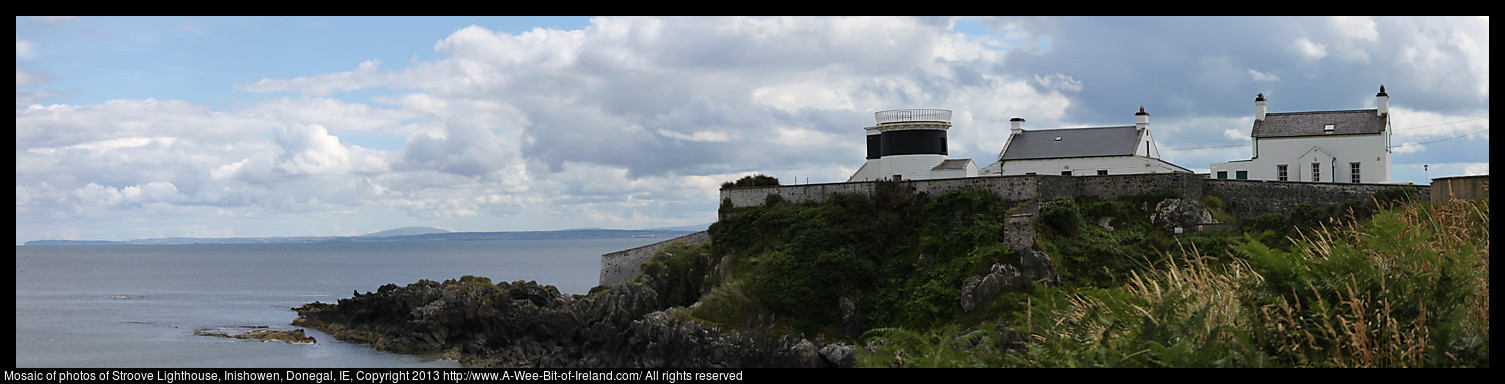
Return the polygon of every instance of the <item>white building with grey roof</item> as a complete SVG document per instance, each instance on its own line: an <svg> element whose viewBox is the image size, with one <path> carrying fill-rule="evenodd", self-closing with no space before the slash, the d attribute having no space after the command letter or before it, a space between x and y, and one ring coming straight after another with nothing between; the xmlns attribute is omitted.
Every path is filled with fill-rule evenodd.
<svg viewBox="0 0 1505 384"><path fill-rule="evenodd" d="M1390 138L1391 130L1388 112L1388 96L1382 84L1375 109L1273 113L1267 113L1268 102L1261 93L1255 98L1255 119L1251 130L1253 156L1249 159L1210 164L1212 178L1228 179L1360 183L1390 183L1391 153Z"/></svg>
<svg viewBox="0 0 1505 384"><path fill-rule="evenodd" d="M1189 170L1161 159L1158 148L1149 130L1149 116L1141 106L1133 126L1125 126L1053 129L1026 129L1022 118L1011 119L1011 133L1000 152L996 162L979 170L979 175L988 176L1038 175L1059 175L1080 176L1160 173L1193 173Z"/></svg>

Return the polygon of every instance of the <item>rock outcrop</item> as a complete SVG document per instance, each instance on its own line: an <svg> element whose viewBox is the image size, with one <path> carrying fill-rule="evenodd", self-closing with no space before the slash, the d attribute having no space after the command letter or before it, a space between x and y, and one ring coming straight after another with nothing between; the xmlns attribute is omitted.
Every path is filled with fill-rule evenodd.
<svg viewBox="0 0 1505 384"><path fill-rule="evenodd" d="M610 290L586 296L561 295L554 287L529 282L493 283L483 277L469 277L441 282L423 280L404 287L386 284L375 293L359 294L334 304L312 303L294 309L300 316L292 324L320 330L344 341L368 343L378 350L407 353L442 353L469 366L491 367L624 368L647 367L824 367L851 366L851 347L807 340L800 336L776 334L768 327L724 331L715 327L707 329L694 322L673 319L652 278L614 285Z"/></svg>
<svg viewBox="0 0 1505 384"><path fill-rule="evenodd" d="M1006 290L1027 290L1034 282L1059 283L1059 276L1055 271L1050 256L1038 250L1026 248L1017 251L1023 254L1019 268L1009 264L1000 263L992 265L989 273L981 276L970 276L961 287L960 306L966 312L972 312L984 303Z"/></svg>
<svg viewBox="0 0 1505 384"><path fill-rule="evenodd" d="M266 326L243 326L236 329L250 329L249 331L239 332L226 331L221 329L208 328L196 330L194 335L262 341L280 341L293 344L316 344L316 339L306 335L304 329L286 330L271 329Z"/></svg>
<svg viewBox="0 0 1505 384"><path fill-rule="evenodd" d="M1193 228L1197 225L1216 222L1209 210L1195 200L1189 199L1166 199L1157 204L1150 216L1151 223L1157 227L1171 232L1176 228Z"/></svg>

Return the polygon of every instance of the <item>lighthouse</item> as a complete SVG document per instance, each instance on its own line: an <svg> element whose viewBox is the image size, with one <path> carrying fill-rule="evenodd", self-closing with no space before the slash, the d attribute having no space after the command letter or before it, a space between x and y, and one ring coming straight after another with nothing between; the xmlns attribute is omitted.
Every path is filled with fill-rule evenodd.
<svg viewBox="0 0 1505 384"><path fill-rule="evenodd" d="M977 176L976 165L969 159L947 159L947 131L951 126L951 111L943 109L901 109L875 112L876 125L865 128L867 154L865 164L847 181L898 180L910 180Z"/></svg>

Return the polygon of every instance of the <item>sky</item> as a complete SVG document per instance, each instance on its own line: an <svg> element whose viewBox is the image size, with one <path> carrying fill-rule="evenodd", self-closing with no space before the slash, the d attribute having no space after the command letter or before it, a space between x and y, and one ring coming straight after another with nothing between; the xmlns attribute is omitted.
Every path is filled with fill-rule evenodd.
<svg viewBox="0 0 1505 384"><path fill-rule="evenodd" d="M350 236L411 225L474 232L597 228L636 229L709 224L716 219L719 184L755 173L775 176L785 184L843 182L865 161L864 127L873 125L876 110L940 107L954 112L948 139L951 158L971 158L980 168L996 160L1014 116L1033 129L1129 125L1143 106L1163 159L1204 174L1212 163L1249 158L1255 95L1264 94L1271 112L1372 109L1381 84L1389 95L1393 134L1392 180L1427 184L1430 178L1488 173L1489 49L1488 17L222 17L18 17L16 21L16 242L49 239L104 240L180 237Z"/></svg>

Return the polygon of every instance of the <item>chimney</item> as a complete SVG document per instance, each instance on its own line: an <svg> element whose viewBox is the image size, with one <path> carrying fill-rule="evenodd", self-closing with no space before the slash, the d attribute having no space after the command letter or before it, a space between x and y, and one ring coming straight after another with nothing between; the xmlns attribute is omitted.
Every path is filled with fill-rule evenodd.
<svg viewBox="0 0 1505 384"><path fill-rule="evenodd" d="M1023 126L1026 119L1015 117L1010 120L1011 126L1011 134L1019 134L1024 131Z"/></svg>
<svg viewBox="0 0 1505 384"><path fill-rule="evenodd" d="M1255 101L1255 121L1261 121L1265 119L1267 108L1267 102L1264 98L1262 93L1259 93Z"/></svg>
<svg viewBox="0 0 1505 384"><path fill-rule="evenodd" d="M1136 121L1136 127L1141 130L1146 129L1149 123L1148 118L1149 114L1145 111L1143 107L1141 106L1138 111L1135 115Z"/></svg>
<svg viewBox="0 0 1505 384"><path fill-rule="evenodd" d="M1377 96L1377 115L1382 117L1388 114L1388 96L1383 85L1381 85L1379 92L1376 96Z"/></svg>

